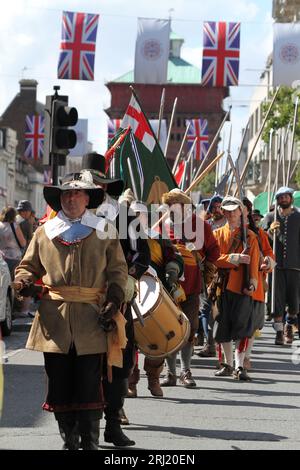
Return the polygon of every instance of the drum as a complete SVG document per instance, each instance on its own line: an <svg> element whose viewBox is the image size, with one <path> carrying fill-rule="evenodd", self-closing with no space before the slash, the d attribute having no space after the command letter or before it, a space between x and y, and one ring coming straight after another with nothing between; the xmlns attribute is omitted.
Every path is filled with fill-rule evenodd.
<svg viewBox="0 0 300 470"><path fill-rule="evenodd" d="M144 324L143 327L135 312L134 308L132 308L132 313L134 321L134 327L135 339L141 351L147 356L151 358L163 358L181 349L187 341L190 335L190 322L184 313L179 309L163 286L159 279L146 272L141 278L138 284L138 294L135 300L135 305L143 318Z"/></svg>

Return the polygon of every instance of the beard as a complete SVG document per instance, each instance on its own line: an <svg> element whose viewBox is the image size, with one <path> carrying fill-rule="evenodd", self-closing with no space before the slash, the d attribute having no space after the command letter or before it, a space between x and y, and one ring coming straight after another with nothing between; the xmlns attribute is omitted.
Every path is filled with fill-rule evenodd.
<svg viewBox="0 0 300 470"><path fill-rule="evenodd" d="M219 213L215 213L213 216L214 220L217 220L215 221L221 220L224 216L224 215Z"/></svg>
<svg viewBox="0 0 300 470"><path fill-rule="evenodd" d="M283 202L278 205L283 209L286 209L290 207L292 204L291 200L290 202Z"/></svg>

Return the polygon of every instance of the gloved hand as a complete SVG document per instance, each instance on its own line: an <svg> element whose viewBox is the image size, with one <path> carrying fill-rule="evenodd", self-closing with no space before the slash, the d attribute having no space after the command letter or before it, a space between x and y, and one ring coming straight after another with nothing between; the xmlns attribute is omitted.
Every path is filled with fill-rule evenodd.
<svg viewBox="0 0 300 470"><path fill-rule="evenodd" d="M174 286L174 284L176 284L178 280L178 274L177 272L173 270L170 270L166 272L166 281L167 283L170 288Z"/></svg>
<svg viewBox="0 0 300 470"><path fill-rule="evenodd" d="M127 283L126 286L125 291L125 295L124 302L128 303L135 297L136 293L136 281L132 276L128 275Z"/></svg>
<svg viewBox="0 0 300 470"><path fill-rule="evenodd" d="M114 330L116 326L115 320L114 322L113 317L117 312L118 310L118 306L113 302L105 302L102 307L101 312L100 310L99 322L102 329L107 332Z"/></svg>
<svg viewBox="0 0 300 470"><path fill-rule="evenodd" d="M165 274L167 285L171 288L178 282L179 268L178 264L177 263L173 261L169 261L166 265L165 272L167 273Z"/></svg>
<svg viewBox="0 0 300 470"><path fill-rule="evenodd" d="M275 233L273 232L279 233L280 229L280 223L279 221L276 221L272 222L269 229L272 234Z"/></svg>

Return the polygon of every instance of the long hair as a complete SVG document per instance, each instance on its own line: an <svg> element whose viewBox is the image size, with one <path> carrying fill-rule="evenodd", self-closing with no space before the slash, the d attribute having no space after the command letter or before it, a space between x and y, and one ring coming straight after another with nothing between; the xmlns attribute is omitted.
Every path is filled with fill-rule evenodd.
<svg viewBox="0 0 300 470"><path fill-rule="evenodd" d="M14 207L9 206L4 208L3 207L0 217L0 221L3 222L13 223L15 220L17 213Z"/></svg>
<svg viewBox="0 0 300 470"><path fill-rule="evenodd" d="M247 207L248 211L248 223L249 229L253 231L256 234L260 233L259 232L258 226L257 228L253 219L252 212L253 203L252 205L252 203L248 198L244 197L242 203Z"/></svg>

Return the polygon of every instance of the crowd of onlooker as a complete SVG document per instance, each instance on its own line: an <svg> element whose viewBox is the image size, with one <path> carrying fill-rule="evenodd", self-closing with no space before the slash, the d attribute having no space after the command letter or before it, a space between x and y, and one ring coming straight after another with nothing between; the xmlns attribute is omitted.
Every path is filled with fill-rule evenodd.
<svg viewBox="0 0 300 470"><path fill-rule="evenodd" d="M0 250L8 266L12 281L14 278L14 270L19 263L31 240L33 233L37 227L38 221L35 216L35 212L29 200L20 200L16 208L9 206L3 208L0 215ZM20 317L30 315L30 308L31 298L24 298L21 303L16 299L14 307L14 316Z"/></svg>

